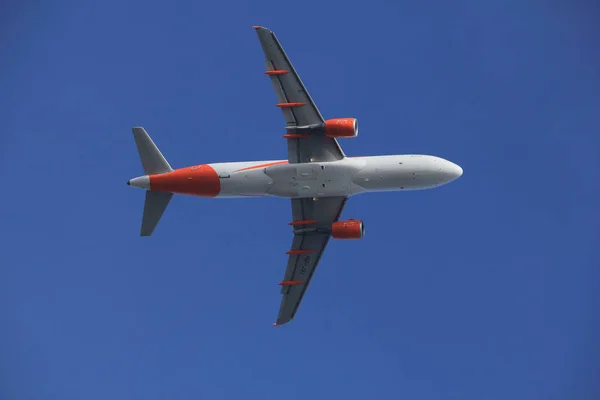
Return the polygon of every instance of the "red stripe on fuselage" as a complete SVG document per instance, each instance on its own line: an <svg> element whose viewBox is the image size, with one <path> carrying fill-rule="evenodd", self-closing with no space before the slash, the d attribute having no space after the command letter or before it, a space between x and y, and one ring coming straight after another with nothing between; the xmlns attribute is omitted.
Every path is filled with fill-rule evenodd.
<svg viewBox="0 0 600 400"><path fill-rule="evenodd" d="M248 167L242 168L234 171L232 172L237 172L251 170L255 169L264 168L271 166L277 165L288 164L287 160L283 161L279 161L267 163L260 164Z"/></svg>

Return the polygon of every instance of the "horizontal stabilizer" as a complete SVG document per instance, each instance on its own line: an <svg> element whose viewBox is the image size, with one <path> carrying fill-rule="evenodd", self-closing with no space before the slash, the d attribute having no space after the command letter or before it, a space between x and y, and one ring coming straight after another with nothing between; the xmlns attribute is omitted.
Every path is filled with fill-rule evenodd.
<svg viewBox="0 0 600 400"><path fill-rule="evenodd" d="M146 191L145 201L143 215L141 231L141 236L150 236L153 232L168 205L173 195L172 193L150 191Z"/></svg>
<svg viewBox="0 0 600 400"><path fill-rule="evenodd" d="M170 172L173 170L153 141L143 127L134 127L132 130L144 171L146 175L160 174Z"/></svg>

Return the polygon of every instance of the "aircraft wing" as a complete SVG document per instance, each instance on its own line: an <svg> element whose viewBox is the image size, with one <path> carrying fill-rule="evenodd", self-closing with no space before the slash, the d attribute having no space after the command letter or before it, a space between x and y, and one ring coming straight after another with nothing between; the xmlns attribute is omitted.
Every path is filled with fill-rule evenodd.
<svg viewBox="0 0 600 400"><path fill-rule="evenodd" d="M332 223L338 220L347 201L347 197L327 197L314 200L312 198L292 199L292 208L294 235L287 266L281 288L282 298L279 314L275 326L289 322L295 315L326 247L331 235L328 229Z"/></svg>
<svg viewBox="0 0 600 400"><path fill-rule="evenodd" d="M295 137L294 128L299 127L305 127L323 123L324 119L294 68L280 43L273 32L263 27L255 26L266 60L266 74L270 77L278 100L278 105L282 110L286 123L286 128L288 132L288 162L293 163L302 163L314 161L334 161L344 158L344 154L336 139L320 135L311 135L307 137Z"/></svg>

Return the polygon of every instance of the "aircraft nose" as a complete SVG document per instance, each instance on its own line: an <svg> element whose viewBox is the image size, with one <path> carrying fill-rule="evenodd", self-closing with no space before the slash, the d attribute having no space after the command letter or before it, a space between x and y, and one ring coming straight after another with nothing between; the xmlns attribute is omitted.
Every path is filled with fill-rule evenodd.
<svg viewBox="0 0 600 400"><path fill-rule="evenodd" d="M450 161L451 167L450 166L451 174L455 177L452 179L457 179L462 176L463 172L463 169L458 165L451 162Z"/></svg>
<svg viewBox="0 0 600 400"><path fill-rule="evenodd" d="M463 175L463 169L459 166L445 159L443 165L441 169L442 177L443 182L448 183L457 179Z"/></svg>

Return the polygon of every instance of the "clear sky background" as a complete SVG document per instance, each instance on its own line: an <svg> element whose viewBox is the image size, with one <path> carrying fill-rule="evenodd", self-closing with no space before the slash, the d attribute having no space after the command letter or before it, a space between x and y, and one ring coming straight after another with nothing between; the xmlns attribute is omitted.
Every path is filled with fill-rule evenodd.
<svg viewBox="0 0 600 400"><path fill-rule="evenodd" d="M255 1L56 1L43 3L3 2L0 14L0 244L0 399L359 399L464 400L596 399L600 397L599 239L600 119L600 7L590 0L562 1ZM357 117L361 125L359 138L340 141L347 155L421 153L444 157L464 167L464 176L449 185L430 191L365 195L351 198L342 216L364 219L368 232L362 241L331 241L295 320L281 327L273 328L280 301L279 291L291 240L289 199L210 199L175 196L152 238L139 238L144 191L126 186L127 179L143 174L130 127L144 125L174 168L210 162L285 159L284 122L264 67L264 57L252 25L263 25L275 31L325 118Z"/></svg>

